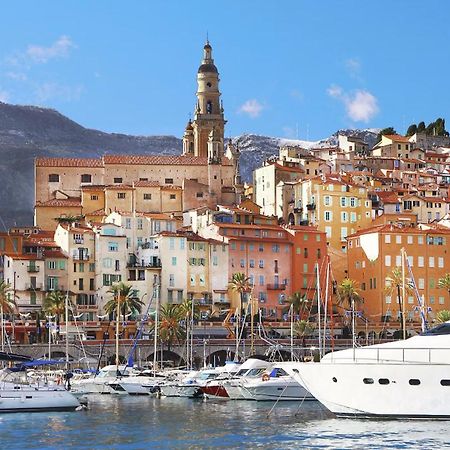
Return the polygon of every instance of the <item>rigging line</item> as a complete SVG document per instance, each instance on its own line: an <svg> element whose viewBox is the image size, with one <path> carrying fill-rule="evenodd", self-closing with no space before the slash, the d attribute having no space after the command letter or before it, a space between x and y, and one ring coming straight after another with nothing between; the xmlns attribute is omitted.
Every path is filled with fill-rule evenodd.
<svg viewBox="0 0 450 450"><path fill-rule="evenodd" d="M83 341L81 337L81 333L78 325L76 315L75 317L73 306L71 300L69 303L69 308L72 313L75 324L76 330L77 330L77 334L79 339L81 348L84 356L88 362L88 368L89 366L89 361L87 357L86 351L84 346Z"/></svg>
<svg viewBox="0 0 450 450"><path fill-rule="evenodd" d="M280 394L280 395L272 407L267 415L267 418L269 418L272 412L278 403L282 396L286 390L288 386L289 385L286 385L283 390Z"/></svg>

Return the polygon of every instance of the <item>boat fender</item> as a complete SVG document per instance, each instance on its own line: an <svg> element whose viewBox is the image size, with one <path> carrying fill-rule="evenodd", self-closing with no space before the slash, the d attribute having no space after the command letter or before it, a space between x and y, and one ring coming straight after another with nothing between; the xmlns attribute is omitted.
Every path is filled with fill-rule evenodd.
<svg viewBox="0 0 450 450"><path fill-rule="evenodd" d="M263 381L268 381L270 378L269 374L265 373L264 375L263 373L262 380Z"/></svg>

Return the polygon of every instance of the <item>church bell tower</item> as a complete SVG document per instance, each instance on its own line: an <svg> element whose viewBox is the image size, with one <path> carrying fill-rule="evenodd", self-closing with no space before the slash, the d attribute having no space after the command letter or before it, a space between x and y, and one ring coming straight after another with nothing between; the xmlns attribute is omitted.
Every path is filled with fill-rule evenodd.
<svg viewBox="0 0 450 450"><path fill-rule="evenodd" d="M197 73L197 103L194 112L194 119L191 124L193 136L193 155L203 157L211 157L208 151L208 143L211 132L213 132L215 144L217 142L215 156L219 161L224 153L224 127L226 122L224 118L224 113L220 98L219 83L219 74L212 55L212 48L208 40L203 48L203 57Z"/></svg>

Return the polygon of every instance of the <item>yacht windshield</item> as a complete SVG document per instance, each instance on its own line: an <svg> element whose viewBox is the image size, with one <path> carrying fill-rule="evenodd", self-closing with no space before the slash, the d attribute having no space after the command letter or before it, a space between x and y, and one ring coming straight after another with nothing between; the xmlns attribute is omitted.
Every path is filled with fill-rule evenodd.
<svg viewBox="0 0 450 450"><path fill-rule="evenodd" d="M450 322L446 322L441 324L440 324L433 328L422 333L420 334L424 336L437 335L445 335L450 334Z"/></svg>

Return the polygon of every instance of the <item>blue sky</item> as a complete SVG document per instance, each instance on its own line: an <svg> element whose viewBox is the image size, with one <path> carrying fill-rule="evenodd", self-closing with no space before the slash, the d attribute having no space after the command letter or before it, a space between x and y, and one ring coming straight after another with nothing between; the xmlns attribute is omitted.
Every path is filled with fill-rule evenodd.
<svg viewBox="0 0 450 450"><path fill-rule="evenodd" d="M449 119L450 25L450 2L433 0L345 1L334 0L324 1L195 1L38 1L3 2L0 32L0 100L20 104L36 104L54 108L86 127L107 131L146 135L159 134L182 135L185 124L195 105L196 73L207 31L221 78L221 90L227 120L227 136L249 133L314 140L326 137L338 129L394 126L401 133L410 123L442 117Z"/></svg>

